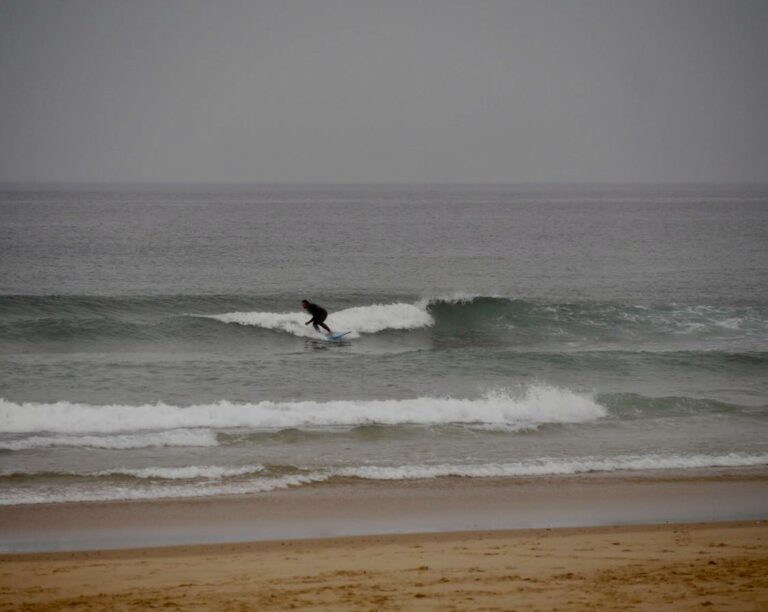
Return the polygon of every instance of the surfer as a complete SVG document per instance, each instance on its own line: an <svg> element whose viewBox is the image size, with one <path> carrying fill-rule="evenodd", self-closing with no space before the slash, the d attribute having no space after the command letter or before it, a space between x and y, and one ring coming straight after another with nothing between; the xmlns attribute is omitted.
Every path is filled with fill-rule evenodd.
<svg viewBox="0 0 768 612"><path fill-rule="evenodd" d="M305 299L302 303L303 308L309 312L312 316L311 320L306 322L305 325L312 323L315 330L319 332L318 326L320 326L326 330L329 335L332 333L330 329L324 322L328 315L327 311L319 305L312 303Z"/></svg>

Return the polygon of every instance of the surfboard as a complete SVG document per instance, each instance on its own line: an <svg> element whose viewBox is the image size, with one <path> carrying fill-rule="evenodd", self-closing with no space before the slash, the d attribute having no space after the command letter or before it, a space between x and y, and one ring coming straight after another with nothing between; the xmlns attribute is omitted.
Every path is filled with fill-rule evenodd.
<svg viewBox="0 0 768 612"><path fill-rule="evenodd" d="M325 336L326 340L333 342L337 342L347 335L351 333L351 331L344 331L340 332L336 332L329 334Z"/></svg>

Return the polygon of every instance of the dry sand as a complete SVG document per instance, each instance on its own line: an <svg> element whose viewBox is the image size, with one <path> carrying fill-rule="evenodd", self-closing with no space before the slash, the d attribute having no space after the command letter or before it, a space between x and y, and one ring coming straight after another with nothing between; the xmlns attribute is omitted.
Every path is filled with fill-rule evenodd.
<svg viewBox="0 0 768 612"><path fill-rule="evenodd" d="M372 536L92 552L44 553L0 556L0 610L108 610L137 609L272 610L298 608L337 610L552 610L621 609L654 610L768 610L768 522L758 521L726 523Z"/></svg>

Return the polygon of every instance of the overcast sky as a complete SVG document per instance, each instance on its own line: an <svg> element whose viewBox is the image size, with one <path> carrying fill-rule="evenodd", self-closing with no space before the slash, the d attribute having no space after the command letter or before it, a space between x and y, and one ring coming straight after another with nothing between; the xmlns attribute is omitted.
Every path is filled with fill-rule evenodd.
<svg viewBox="0 0 768 612"><path fill-rule="evenodd" d="M471 182L609 182L768 181L768 0L561 0L557 1L331 0L0 0L0 180L6 181Z"/></svg>

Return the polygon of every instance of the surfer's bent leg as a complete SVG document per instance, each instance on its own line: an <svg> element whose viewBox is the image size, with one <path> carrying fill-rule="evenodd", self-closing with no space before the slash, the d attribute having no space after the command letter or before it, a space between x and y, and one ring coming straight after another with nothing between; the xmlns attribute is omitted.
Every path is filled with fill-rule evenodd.
<svg viewBox="0 0 768 612"><path fill-rule="evenodd" d="M323 322L325 319L327 315L321 318L317 318L313 323L315 330L319 332L318 325L324 329L330 334L332 333L329 327Z"/></svg>

